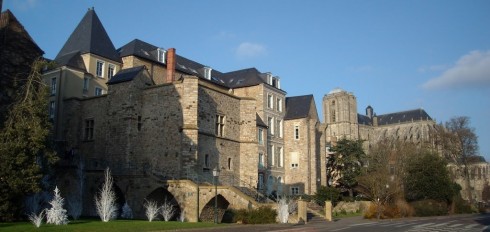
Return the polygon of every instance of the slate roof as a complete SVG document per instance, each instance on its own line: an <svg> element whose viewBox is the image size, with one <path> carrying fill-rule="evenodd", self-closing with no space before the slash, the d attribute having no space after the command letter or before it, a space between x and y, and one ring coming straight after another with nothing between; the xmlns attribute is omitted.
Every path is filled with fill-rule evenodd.
<svg viewBox="0 0 490 232"><path fill-rule="evenodd" d="M365 115L359 114L358 115L358 124L367 125L372 125L372 119Z"/></svg>
<svg viewBox="0 0 490 232"><path fill-rule="evenodd" d="M261 127L268 128L268 125L266 124L265 123L257 113L256 115L256 125Z"/></svg>
<svg viewBox="0 0 490 232"><path fill-rule="evenodd" d="M416 110L412 110L399 112L387 114L377 116L378 118L378 125L383 125L394 124L398 123L415 121L426 120L432 120L432 118L428 115L426 111L422 109L414 109Z"/></svg>
<svg viewBox="0 0 490 232"><path fill-rule="evenodd" d="M311 103L313 101L313 95L306 95L302 96L288 97L286 99L286 114L284 118L286 120L290 120L309 117L308 116L310 111Z"/></svg>
<svg viewBox="0 0 490 232"><path fill-rule="evenodd" d="M117 74L112 77L107 83L108 85L120 83L130 81L134 79L139 73L145 69L145 66L140 66L136 67L125 69L120 70Z"/></svg>
<svg viewBox="0 0 490 232"><path fill-rule="evenodd" d="M2 46L6 46L5 42L6 42L7 33L13 33L17 36L21 37L21 39L15 41L19 44L24 44L27 42L42 55L44 52L37 44L32 38L24 27L17 19L11 11L8 9L3 12L0 12L0 33L2 36L0 43Z"/></svg>
<svg viewBox="0 0 490 232"><path fill-rule="evenodd" d="M261 84L262 83L266 83L266 74L260 72L255 68L249 68L225 73L223 73L213 68L211 72L211 82L229 88L236 88L247 87ZM158 47L138 39L136 39L116 50L121 57L129 56L131 55L150 60L158 63L157 52ZM180 72L206 79L204 73L205 67L210 67L202 64L179 55L176 55L176 70Z"/></svg>
<svg viewBox="0 0 490 232"><path fill-rule="evenodd" d="M122 64L121 59L108 35L94 9L90 8L70 36L56 57L55 60L67 54L78 51L82 54L89 53L95 54Z"/></svg>
<svg viewBox="0 0 490 232"><path fill-rule="evenodd" d="M157 51L159 47L153 45L138 39L136 39L116 50L122 57L129 56L133 55L142 58L155 62L159 62L158 57ZM204 69L205 65L199 63L176 54L176 70L190 75L194 75L199 77L204 78ZM223 75L222 73L216 70L212 69L211 73L212 79L211 81L215 82L216 84L223 85L225 84L221 79L216 77ZM166 65L165 63L161 65Z"/></svg>
<svg viewBox="0 0 490 232"><path fill-rule="evenodd" d="M233 88L247 87L257 85L265 82L265 78L264 78L262 73L261 73L255 68L247 68L249 69L244 69L231 72L225 73L220 77L223 81L228 87Z"/></svg>
<svg viewBox="0 0 490 232"><path fill-rule="evenodd" d="M81 56L81 54L79 51L75 51L71 53L69 53L59 57L55 60L58 67L63 66L67 66L73 68L78 69L85 72L86 71L86 67Z"/></svg>

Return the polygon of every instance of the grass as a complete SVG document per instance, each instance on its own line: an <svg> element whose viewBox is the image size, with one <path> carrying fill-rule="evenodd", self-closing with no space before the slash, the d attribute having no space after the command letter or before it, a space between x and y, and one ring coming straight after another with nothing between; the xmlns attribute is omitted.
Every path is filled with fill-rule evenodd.
<svg viewBox="0 0 490 232"><path fill-rule="evenodd" d="M31 232L54 232L58 231L69 232L83 232L87 231L108 232L112 232L155 231L173 230L182 229L200 228L219 227L227 224L216 224L209 222L201 222L197 223L169 221L170 222L158 221L151 222L140 220L118 220L107 222L103 222L95 220L79 220L75 221L72 221L67 225L56 226L51 224L43 224L37 229L32 223L28 222L0 223L0 231Z"/></svg>

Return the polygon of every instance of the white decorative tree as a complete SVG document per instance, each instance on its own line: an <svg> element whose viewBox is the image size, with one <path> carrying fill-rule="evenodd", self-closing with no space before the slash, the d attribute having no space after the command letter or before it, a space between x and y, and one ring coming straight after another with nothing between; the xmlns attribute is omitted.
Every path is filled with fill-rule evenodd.
<svg viewBox="0 0 490 232"><path fill-rule="evenodd" d="M155 219L158 214L160 210L160 207L158 207L157 202L150 200L152 201L146 201L144 205L144 206L146 210L146 215L149 221L150 222L151 222Z"/></svg>
<svg viewBox="0 0 490 232"><path fill-rule="evenodd" d="M181 211L181 213L179 217L179 221L181 222L185 222L185 211Z"/></svg>
<svg viewBox="0 0 490 232"><path fill-rule="evenodd" d="M44 219L45 212L43 209L38 215L35 213L34 212L28 215L29 220L38 228L39 228L41 224L43 219Z"/></svg>
<svg viewBox="0 0 490 232"><path fill-rule="evenodd" d="M113 180L110 173L109 167L105 171L105 180L102 187L98 193L95 198L96 209L97 213L103 222L107 222L110 220L115 218L117 213L116 201L116 197L115 193L112 189L113 184Z"/></svg>
<svg viewBox="0 0 490 232"><path fill-rule="evenodd" d="M166 197L165 200L162 206L161 207L161 213L163 217L164 221L168 221L174 216L175 212L175 208L173 204L169 201L168 202Z"/></svg>
<svg viewBox="0 0 490 232"><path fill-rule="evenodd" d="M121 217L127 219L132 219L133 217L132 210L128 204L126 201L122 208L122 212Z"/></svg>
<svg viewBox="0 0 490 232"><path fill-rule="evenodd" d="M69 221L68 222L67 210L63 208L64 200L60 195L60 192L56 185L56 187L54 191L55 195L53 200L48 203L51 205L51 208L46 210L47 222L48 224L63 225L67 224Z"/></svg>
<svg viewBox="0 0 490 232"><path fill-rule="evenodd" d="M289 218L289 207L290 201L285 197L280 197L277 202L277 210L278 216L280 223L287 223Z"/></svg>

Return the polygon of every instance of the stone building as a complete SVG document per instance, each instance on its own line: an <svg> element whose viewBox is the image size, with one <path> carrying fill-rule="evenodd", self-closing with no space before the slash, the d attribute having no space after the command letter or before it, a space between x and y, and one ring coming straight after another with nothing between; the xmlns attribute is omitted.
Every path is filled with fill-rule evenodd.
<svg viewBox="0 0 490 232"><path fill-rule="evenodd" d="M359 139L364 141L363 148L367 151L375 144L383 140L393 140L411 142L422 145L432 146L433 142L429 133L435 129L436 122L422 109L411 110L379 115L375 113L373 107L367 105L365 115L357 113L357 101L354 94L338 88L336 88L324 96L323 101L323 107L324 121L327 127L325 131L327 146L331 146L339 139L344 137L355 140Z"/></svg>
<svg viewBox="0 0 490 232"><path fill-rule="evenodd" d="M288 195L307 194L312 195L316 193L319 185L326 185L325 176L326 175L325 146L323 134L325 127L320 121L317 113L316 104L312 95L304 95L306 96L287 97L286 102L287 113L285 118L284 137L286 146L285 153L285 184L289 191Z"/></svg>
<svg viewBox="0 0 490 232"><path fill-rule="evenodd" d="M19 21L16 18L10 10L6 10L0 14L0 128L2 127L8 110L8 106L14 101L18 88L24 85L31 70L31 66L34 61L42 56L44 53L35 42Z"/></svg>
<svg viewBox="0 0 490 232"><path fill-rule="evenodd" d="M308 100L309 107L297 117L290 113L288 126L301 125L301 135L299 146L287 152L299 153L301 173L294 179L285 181L289 171L285 166L291 165L285 155L287 149L285 121L287 112L295 112L295 107L304 107L297 104L286 105L286 92L281 89L280 78L269 73L264 73L252 68L229 72L221 72L176 54L176 49L166 49L136 39L116 50L94 10L90 8L54 60L58 66L44 74L45 81L51 87L50 114L53 121L55 138L59 152L63 155L60 165L62 171L57 180L60 187L67 195L81 193L86 215L94 215L93 204L93 195L101 184L104 169L109 167L115 179L115 187L119 205L128 203L138 217L143 215L143 199L155 199L162 203L168 198L191 221L208 220L214 197L210 197L209 185L214 182L213 169L219 169L220 175L216 178L220 189L218 197L221 218L227 207L243 208L255 207L264 195L314 194L322 176L316 169L320 166L317 159L322 151L318 146L320 124L313 99ZM293 190L285 186L302 183L302 188ZM292 137L293 129L287 127L288 135Z"/></svg>

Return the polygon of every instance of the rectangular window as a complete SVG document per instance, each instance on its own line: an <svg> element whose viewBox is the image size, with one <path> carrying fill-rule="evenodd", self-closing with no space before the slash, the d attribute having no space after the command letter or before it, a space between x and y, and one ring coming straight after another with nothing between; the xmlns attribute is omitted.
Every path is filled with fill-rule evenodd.
<svg viewBox="0 0 490 232"><path fill-rule="evenodd" d="M278 147L278 165L279 167L283 167L284 166L284 162L283 151L282 147Z"/></svg>
<svg viewBox="0 0 490 232"><path fill-rule="evenodd" d="M274 147L273 145L269 145L268 148L268 165L270 166L274 166L274 160L275 162L274 155Z"/></svg>
<svg viewBox="0 0 490 232"><path fill-rule="evenodd" d="M53 119L55 115L55 101L51 101L50 103L49 110L49 115L50 119Z"/></svg>
<svg viewBox="0 0 490 232"><path fill-rule="evenodd" d="M300 136L299 133L299 126L294 126L294 138L295 140L299 140Z"/></svg>
<svg viewBox="0 0 490 232"><path fill-rule="evenodd" d="M291 187L291 195L299 195L299 187Z"/></svg>
<svg viewBox="0 0 490 232"><path fill-rule="evenodd" d="M104 61L98 60L97 59L96 66L96 76L103 78L104 70Z"/></svg>
<svg viewBox="0 0 490 232"><path fill-rule="evenodd" d="M111 64L109 64L108 67L108 79L110 80L114 75L116 70L114 69L116 69L115 65Z"/></svg>
<svg viewBox="0 0 490 232"><path fill-rule="evenodd" d="M85 121L84 136L84 140L93 140L94 138L94 119L86 119Z"/></svg>
<svg viewBox="0 0 490 232"><path fill-rule="evenodd" d="M262 190L264 187L264 177L263 173L259 173L258 176L258 184L257 188L260 190Z"/></svg>
<svg viewBox="0 0 490 232"><path fill-rule="evenodd" d="M273 109L273 95L268 94L267 98L268 96L267 104L269 109Z"/></svg>
<svg viewBox="0 0 490 232"><path fill-rule="evenodd" d="M95 96L99 96L103 94L103 90L101 88L97 87L95 89Z"/></svg>
<svg viewBox="0 0 490 232"><path fill-rule="evenodd" d="M296 168L300 165L298 165L299 161L299 156L297 152L292 152L291 154L290 152L291 168Z"/></svg>
<svg viewBox="0 0 490 232"><path fill-rule="evenodd" d="M283 136L283 121L281 120L277 120L278 134L278 135L281 139Z"/></svg>
<svg viewBox="0 0 490 232"><path fill-rule="evenodd" d="M274 119L272 117L268 117L268 123L269 129L268 127L269 134L274 135Z"/></svg>
<svg viewBox="0 0 490 232"><path fill-rule="evenodd" d="M215 132L216 136L221 137L225 136L224 135L225 117L225 116L220 115L216 115L216 125Z"/></svg>
<svg viewBox="0 0 490 232"><path fill-rule="evenodd" d="M261 169L264 168L264 155L263 153L259 153L258 167Z"/></svg>
<svg viewBox="0 0 490 232"><path fill-rule="evenodd" d="M279 99L278 97L277 102L277 106L276 107L279 112L282 112L282 99Z"/></svg>
<svg viewBox="0 0 490 232"><path fill-rule="evenodd" d="M262 145L264 143L263 138L263 130L264 129L260 128L258 130L258 143Z"/></svg>
<svg viewBox="0 0 490 232"><path fill-rule="evenodd" d="M89 80L86 76L84 79L83 86L83 91L88 91L89 85Z"/></svg>
<svg viewBox="0 0 490 232"><path fill-rule="evenodd" d="M138 116L137 130L140 131L141 131L142 125L142 117L140 116Z"/></svg>
<svg viewBox="0 0 490 232"><path fill-rule="evenodd" d="M56 94L56 87L57 89L56 85L57 83L56 80L57 82L56 78L52 78L51 81L51 94L54 95Z"/></svg>

